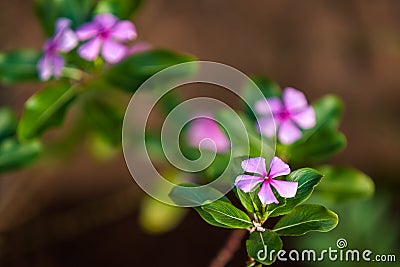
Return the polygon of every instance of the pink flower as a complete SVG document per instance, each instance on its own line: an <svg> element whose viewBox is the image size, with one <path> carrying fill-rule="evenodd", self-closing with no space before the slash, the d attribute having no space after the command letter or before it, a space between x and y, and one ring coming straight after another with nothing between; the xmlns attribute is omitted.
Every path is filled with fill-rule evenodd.
<svg viewBox="0 0 400 267"><path fill-rule="evenodd" d="M279 203L272 190L271 185L275 188L280 196L287 198L291 198L295 196L297 191L298 182L278 180L273 179L283 175L288 175L291 171L288 165L279 158L274 156L270 164L269 170L267 173L266 168L265 159L260 157L243 160L241 165L243 170L248 173L254 173L254 175L243 174L238 176L235 181L235 186L247 193L253 190L254 187L260 183L262 183L261 187L258 193L261 203L266 204L274 203Z"/></svg>
<svg viewBox="0 0 400 267"><path fill-rule="evenodd" d="M78 28L76 32L78 37L82 41L90 40L80 46L77 53L83 58L87 60L92 61L96 59L101 51L101 54L107 63L116 63L123 59L127 53L127 47L121 43L133 40L137 35L135 27L133 23L126 20L120 21L113 15L106 13L104 14L100 14L94 17L93 21L84 24Z"/></svg>
<svg viewBox="0 0 400 267"><path fill-rule="evenodd" d="M293 88L288 87L283 91L282 100L276 97L260 100L256 103L255 108L256 112L264 116L259 122L259 129L260 133L268 137L273 137L275 133L274 121L276 126L279 141L284 144L290 144L298 140L303 135L300 129L309 129L315 126L316 122L316 116L313 107L309 105L303 93ZM268 107L268 105L272 113L272 117Z"/></svg>
<svg viewBox="0 0 400 267"><path fill-rule="evenodd" d="M206 149L218 152L219 153L224 153L230 150L230 142L218 125L211 117L199 117L192 121L189 127L187 139L189 144L194 147L199 147L200 143L203 142L202 146L203 145Z"/></svg>
<svg viewBox="0 0 400 267"><path fill-rule="evenodd" d="M59 55L59 52L68 52L77 46L78 40L74 32L70 28L71 21L65 18L59 18L56 23L56 28L54 36L46 41L43 47L44 54L42 58L38 61L37 67L39 74L41 80L48 80L53 75L56 79L60 76L65 63L64 58Z"/></svg>

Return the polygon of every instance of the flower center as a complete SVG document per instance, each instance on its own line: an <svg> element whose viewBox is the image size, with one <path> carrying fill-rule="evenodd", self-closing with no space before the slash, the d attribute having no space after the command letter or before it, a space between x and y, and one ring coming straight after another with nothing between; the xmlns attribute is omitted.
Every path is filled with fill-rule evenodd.
<svg viewBox="0 0 400 267"><path fill-rule="evenodd" d="M276 115L275 113L276 118L281 121L285 121L289 119L291 114L290 113L286 108L282 108Z"/></svg>
<svg viewBox="0 0 400 267"><path fill-rule="evenodd" d="M103 41L104 39L108 39L110 34L110 30L106 28L101 28L99 31L99 35L101 39L102 37Z"/></svg>

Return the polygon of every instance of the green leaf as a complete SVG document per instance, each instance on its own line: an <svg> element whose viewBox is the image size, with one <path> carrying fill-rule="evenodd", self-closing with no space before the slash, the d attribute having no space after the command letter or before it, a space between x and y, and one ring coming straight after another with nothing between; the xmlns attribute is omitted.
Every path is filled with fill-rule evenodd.
<svg viewBox="0 0 400 267"><path fill-rule="evenodd" d="M374 194L374 182L370 177L355 168L325 165L316 168L325 176L323 180L320 184L315 192L316 195L329 203L334 203L347 202L370 197Z"/></svg>
<svg viewBox="0 0 400 267"><path fill-rule="evenodd" d="M156 73L168 67L178 64L194 60L194 58L189 56L179 54L165 50L151 50L132 55L121 62L111 67L105 74L106 81L112 85L122 90L132 93L136 91L142 83Z"/></svg>
<svg viewBox="0 0 400 267"><path fill-rule="evenodd" d="M114 146L118 146L121 144L122 134L122 127L124 115L124 111L122 108L121 102L113 95L107 92L99 92L101 93L96 95L85 100L82 109L84 118L85 116L86 123L94 133L100 137L110 145Z"/></svg>
<svg viewBox="0 0 400 267"><path fill-rule="evenodd" d="M53 126L59 126L63 120L67 109L77 94L76 88L65 84L58 84L43 89L29 98L25 104L23 113L18 126L17 132L19 140L26 140L38 137L47 129Z"/></svg>
<svg viewBox="0 0 400 267"><path fill-rule="evenodd" d="M311 231L326 232L331 230L335 228L338 223L338 217L335 213L320 205L312 204L304 204L297 207L292 211L288 214L282 217L276 224L273 229L276 233L282 236L299 236Z"/></svg>
<svg viewBox="0 0 400 267"><path fill-rule="evenodd" d="M343 149L346 145L346 140L345 136L341 133L334 129L322 129L311 136L306 142L300 143L295 143L287 148L289 156L290 162L301 163L303 165L307 163L312 163L325 160Z"/></svg>
<svg viewBox="0 0 400 267"><path fill-rule="evenodd" d="M139 222L141 226L145 231L153 234L157 234L164 233L170 231L179 225L179 224L188 210L180 207L176 207L169 205L163 203L149 196L145 196L142 200L140 208L139 217Z"/></svg>
<svg viewBox="0 0 400 267"><path fill-rule="evenodd" d="M213 226L225 228L233 228L225 224L219 222L215 219L214 218L211 214L207 212L200 207L194 207L195 211L200 215L202 219L208 223ZM224 201L223 199L222 201Z"/></svg>
<svg viewBox="0 0 400 267"><path fill-rule="evenodd" d="M0 82L3 83L9 84L21 82L32 82L39 81L39 78L37 70L37 63L41 55L40 51L26 50L18 50L5 53L0 53Z"/></svg>
<svg viewBox="0 0 400 267"><path fill-rule="evenodd" d="M214 200L219 199L230 203L229 199L219 191L209 186L205 187L202 187L198 185L192 184L183 184L174 187L169 194L169 196L174 203L180 206L191 206L195 205L200 206L204 204L205 202ZM189 189L195 187L197 188L194 191Z"/></svg>
<svg viewBox="0 0 400 267"><path fill-rule="evenodd" d="M218 222L232 228L248 228L253 226L251 219L247 215L247 214L242 211L231 204L224 201L218 200L200 207L207 212Z"/></svg>
<svg viewBox="0 0 400 267"><path fill-rule="evenodd" d="M285 214L291 211L295 207L308 199L312 193L316 185L321 181L322 175L314 169L308 168L303 168L292 172L286 178L287 181L294 181L298 182L298 186L297 191L295 197L291 198L286 198L286 202L284 206L280 206L273 210L269 216L269 217L273 217ZM278 196L278 200L281 202L282 198Z"/></svg>
<svg viewBox="0 0 400 267"><path fill-rule="evenodd" d="M141 0L100 0L96 6L95 11L95 13L109 13L113 14L119 18L122 19L128 19L138 10L141 5L143 1Z"/></svg>
<svg viewBox="0 0 400 267"><path fill-rule="evenodd" d="M13 136L15 133L17 125L17 118L15 114L11 109L7 108L0 108L0 141L4 139L5 138Z"/></svg>
<svg viewBox="0 0 400 267"><path fill-rule="evenodd" d="M256 231L250 234L249 238L246 242L246 246L247 252L250 257L263 264L268 265L272 264L276 259L278 252L282 249L283 245L282 241L279 236L279 235L272 231L267 229L265 232L260 232Z"/></svg>
<svg viewBox="0 0 400 267"><path fill-rule="evenodd" d="M0 173L3 172L20 168L26 166L31 163L32 163L34 159L38 156L41 150L41 144L37 141L30 142L19 144L14 138L10 138L3 141L0 145Z"/></svg>
<svg viewBox="0 0 400 267"><path fill-rule="evenodd" d="M95 5L96 1L94 0L35 0L35 7L36 13L45 32L49 36L53 35L55 27L56 20L62 17L70 19L72 22L72 28L76 28L82 24L90 19L92 11Z"/></svg>

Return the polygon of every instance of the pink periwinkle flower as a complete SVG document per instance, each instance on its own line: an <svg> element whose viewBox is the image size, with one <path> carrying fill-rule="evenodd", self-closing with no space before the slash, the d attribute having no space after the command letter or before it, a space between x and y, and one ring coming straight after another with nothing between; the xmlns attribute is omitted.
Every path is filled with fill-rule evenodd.
<svg viewBox="0 0 400 267"><path fill-rule="evenodd" d="M279 180L273 179L283 175L288 175L291 171L288 165L279 158L275 156L271 161L268 173L266 170L266 166L265 159L261 157L252 158L242 161L242 169L247 173L253 173L252 175L244 174L238 176L235 181L235 186L247 193L253 190L258 184L262 183L261 187L258 193L259 198L262 204L279 203L272 190L271 185L275 188L279 195L285 198L291 198L295 196L297 191L298 182Z"/></svg>
<svg viewBox="0 0 400 267"><path fill-rule="evenodd" d="M190 145L194 147L199 147L200 143L203 142L203 146L207 149L219 153L224 153L229 151L230 147L230 141L219 127L217 123L210 117L198 117L190 123L188 131L187 140Z"/></svg>
<svg viewBox="0 0 400 267"><path fill-rule="evenodd" d="M282 143L288 145L298 140L302 135L301 129L309 129L315 126L316 122L316 116L313 107L309 105L304 94L298 90L289 87L284 89L282 96L282 100L277 97L259 100L255 106L255 111L264 117L259 120L259 129L260 133L268 137L273 137L275 133L274 121L277 131L278 140Z"/></svg>
<svg viewBox="0 0 400 267"><path fill-rule="evenodd" d="M100 53L106 62L113 64L118 62L126 56L128 47L123 43L129 41L130 41L136 38L137 34L134 24L132 22L125 20L120 21L114 16L105 12L104 14L100 14L94 17L93 21L84 24L77 29L76 34L81 41L89 40L78 48L78 54L83 58L87 60L92 61L96 59Z"/></svg>
<svg viewBox="0 0 400 267"><path fill-rule="evenodd" d="M65 18L59 18L56 23L56 27L54 36L46 41L43 47L44 54L37 64L37 68L39 73L40 79L44 81L50 79L53 75L56 79L61 75L65 62L64 58L58 54L61 52L68 52L74 48L75 48L78 43L78 39L74 32L70 29L71 21Z"/></svg>

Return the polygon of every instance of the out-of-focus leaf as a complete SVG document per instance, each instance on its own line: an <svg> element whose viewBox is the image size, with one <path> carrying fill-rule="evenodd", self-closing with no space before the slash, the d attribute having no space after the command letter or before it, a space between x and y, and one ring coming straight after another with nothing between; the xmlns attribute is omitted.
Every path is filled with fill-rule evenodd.
<svg viewBox="0 0 400 267"><path fill-rule="evenodd" d="M142 228L146 231L153 234L157 234L166 232L170 231L178 225L181 221L186 213L187 209L172 206L165 204L150 197L146 196L142 201L139 216L139 221Z"/></svg>
<svg viewBox="0 0 400 267"><path fill-rule="evenodd" d="M143 1L141 0L100 0L96 6L95 11L95 13L111 13L121 19L128 19L138 10L141 5Z"/></svg>
<svg viewBox="0 0 400 267"><path fill-rule="evenodd" d="M60 125L64 118L67 109L77 94L76 88L63 83L59 83L46 88L45 88L36 93L28 99L25 105L23 113L19 123L17 132L19 140L26 140L38 137L47 129L51 127Z"/></svg>
<svg viewBox="0 0 400 267"><path fill-rule="evenodd" d="M336 203L352 201L369 197L373 195L374 191L374 183L370 177L358 170L353 168L336 166L324 165L315 168L324 175L324 178L315 191L315 197L320 198L328 203Z"/></svg>
<svg viewBox="0 0 400 267"><path fill-rule="evenodd" d="M20 168L26 166L32 162L37 157L41 150L41 144L37 141L29 142L21 144L17 142L14 138L10 138L3 141L0 145L0 173L3 172Z"/></svg>
<svg viewBox="0 0 400 267"><path fill-rule="evenodd" d="M321 130L312 135L306 142L300 143L296 143L287 147L286 148L286 152L290 162L301 163L310 163L319 162L327 159L331 156L342 150L346 145L346 137L341 133L336 130L332 129L321 129Z"/></svg>
<svg viewBox="0 0 400 267"><path fill-rule="evenodd" d="M276 259L278 253L282 248L283 244L280 238L276 233L268 229L263 232L255 231L251 233L249 238L246 242L246 246L247 252L250 257L263 264L268 265L272 264Z"/></svg>
<svg viewBox="0 0 400 267"><path fill-rule="evenodd" d="M289 213L281 218L276 224L273 229L276 233L282 236L299 236L311 231L326 232L332 230L338 223L338 217L335 213L320 205L312 204L304 204L297 207Z"/></svg>
<svg viewBox="0 0 400 267"><path fill-rule="evenodd" d="M41 55L40 51L28 50L18 50L4 53L0 53L0 82L3 83L9 84L21 82L32 82L39 81L39 78L37 70L37 63Z"/></svg>
<svg viewBox="0 0 400 267"><path fill-rule="evenodd" d="M199 206L203 205L207 201L212 201L216 199L220 199L226 202L230 202L227 197L217 190L213 188L209 187L199 187L194 190L190 190L191 187L197 187L197 185L191 184L182 184L182 185L174 187L169 194L169 196L174 203L180 206L191 206L195 205Z"/></svg>
<svg viewBox="0 0 400 267"><path fill-rule="evenodd" d="M116 99L111 96L107 97L98 96L89 98L84 102L83 109L83 116L85 116L86 121L89 128L93 131L112 146L117 146L121 144L122 132L122 127L124 115L124 112L120 103L121 102L115 102Z"/></svg>
<svg viewBox="0 0 400 267"><path fill-rule="evenodd" d="M90 19L92 11L95 5L96 1L94 0L35 0L35 8L37 15L44 30L47 35L50 36L54 34L55 23L58 18L64 17L70 19L72 22L72 27L75 28L82 24Z"/></svg>
<svg viewBox="0 0 400 267"><path fill-rule="evenodd" d="M247 214L242 211L231 204L222 200L218 200L200 207L207 212L218 222L229 227L234 228L248 228L253 226L251 219L247 215Z"/></svg>
<svg viewBox="0 0 400 267"><path fill-rule="evenodd" d="M11 109L7 108L0 108L0 141L4 139L5 138L13 136L15 133L17 125L17 118L13 111Z"/></svg>
<svg viewBox="0 0 400 267"><path fill-rule="evenodd" d="M279 216L285 214L289 212L298 205L302 203L308 199L311 195L313 191L316 186L321 181L322 175L318 172L310 168L304 168L291 172L286 178L287 181L293 181L298 182L298 186L297 191L295 197L291 198L286 198L284 205L275 204L271 204L267 206L273 206L277 205L275 209L271 210L269 217ZM283 198L279 196L278 199L280 203Z"/></svg>
<svg viewBox="0 0 400 267"><path fill-rule="evenodd" d="M131 93L135 92L143 82L156 73L168 67L178 64L194 60L194 58L186 55L179 54L165 50L151 50L132 55L121 62L111 67L105 74L106 81L115 87Z"/></svg>

